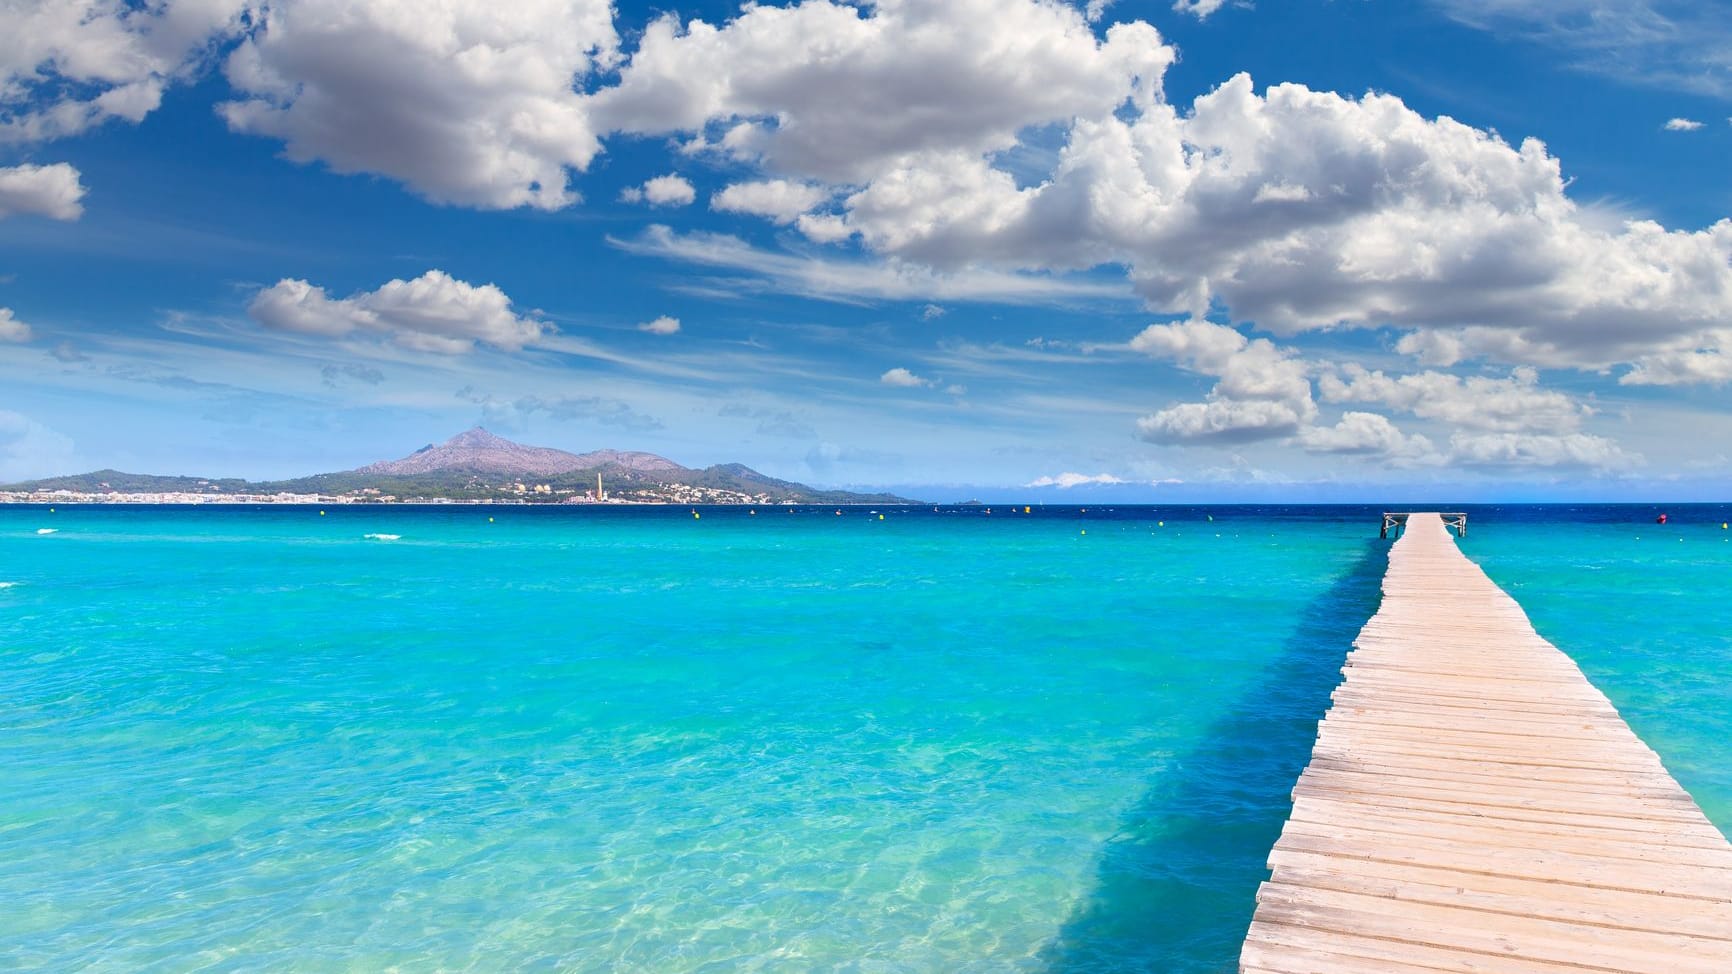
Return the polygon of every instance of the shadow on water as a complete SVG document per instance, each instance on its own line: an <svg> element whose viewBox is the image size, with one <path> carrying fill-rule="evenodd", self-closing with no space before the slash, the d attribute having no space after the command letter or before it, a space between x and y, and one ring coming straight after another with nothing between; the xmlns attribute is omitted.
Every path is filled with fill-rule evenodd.
<svg viewBox="0 0 1732 974"><path fill-rule="evenodd" d="M1173 764L1129 814L1103 853L1093 893L1066 921L1041 958L1048 974L1124 974L1128 972L1195 974L1236 971L1239 948L1253 911L1256 886L1267 877L1265 862L1288 813L1290 789L1308 761L1317 723L1326 712L1348 646L1378 605L1388 544L1372 541L1352 568L1302 612L1299 626L1261 680L1209 729L1205 743Z"/></svg>

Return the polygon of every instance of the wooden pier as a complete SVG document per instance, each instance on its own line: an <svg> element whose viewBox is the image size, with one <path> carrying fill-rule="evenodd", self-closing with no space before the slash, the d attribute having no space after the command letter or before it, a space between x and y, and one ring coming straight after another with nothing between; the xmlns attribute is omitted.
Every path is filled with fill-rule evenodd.
<svg viewBox="0 0 1732 974"><path fill-rule="evenodd" d="M1391 551L1382 605L1358 637L1307 767L1294 789L1292 814L1269 858L1272 878L1261 886L1239 963L1242 974L1392 974L1396 972L1477 972L1481 974L1581 974L1589 972L1732 973L1732 846L1569 658L1535 633L1521 608L1460 552L1439 515L1414 513Z"/></svg>

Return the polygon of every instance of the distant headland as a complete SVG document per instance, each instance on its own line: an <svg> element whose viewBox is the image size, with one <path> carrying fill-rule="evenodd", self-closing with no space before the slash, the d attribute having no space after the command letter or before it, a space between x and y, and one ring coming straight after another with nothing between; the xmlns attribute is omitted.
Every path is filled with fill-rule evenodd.
<svg viewBox="0 0 1732 974"><path fill-rule="evenodd" d="M242 479L135 474L106 470L0 486L0 503L535 503L596 504L872 504L915 503L891 494L824 490L767 476L736 462L692 469L655 454L605 449L580 454L517 443L477 426L438 444L429 444L401 459L378 461L355 469L281 481L255 482Z"/></svg>

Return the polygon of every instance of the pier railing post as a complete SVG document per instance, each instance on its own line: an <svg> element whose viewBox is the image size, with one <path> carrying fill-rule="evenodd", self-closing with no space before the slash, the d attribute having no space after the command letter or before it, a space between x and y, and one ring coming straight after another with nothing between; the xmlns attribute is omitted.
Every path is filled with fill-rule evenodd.
<svg viewBox="0 0 1732 974"><path fill-rule="evenodd" d="M1379 537L1387 540L1391 529L1395 529L1398 538L1402 535L1412 514L1407 512L1383 512ZM1436 515L1441 519L1446 530L1453 529L1458 537L1466 537L1467 514L1463 512L1452 512Z"/></svg>

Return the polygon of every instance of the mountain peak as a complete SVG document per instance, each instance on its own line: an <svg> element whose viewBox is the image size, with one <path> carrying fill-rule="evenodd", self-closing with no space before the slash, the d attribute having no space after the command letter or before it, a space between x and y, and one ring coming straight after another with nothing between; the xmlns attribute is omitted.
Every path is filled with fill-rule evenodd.
<svg viewBox="0 0 1732 974"><path fill-rule="evenodd" d="M467 472L514 477L550 477L574 471L613 466L624 467L640 473L677 473L686 470L678 464L653 454L610 450L600 450L583 454L575 454L557 449L524 445L497 435L479 425L454 436L440 444L425 447L402 459L376 462L358 469L361 473L395 475L421 475L446 471Z"/></svg>
<svg viewBox="0 0 1732 974"><path fill-rule="evenodd" d="M446 448L463 449L506 449L522 446L488 431L483 426L477 425L450 438L441 445Z"/></svg>

